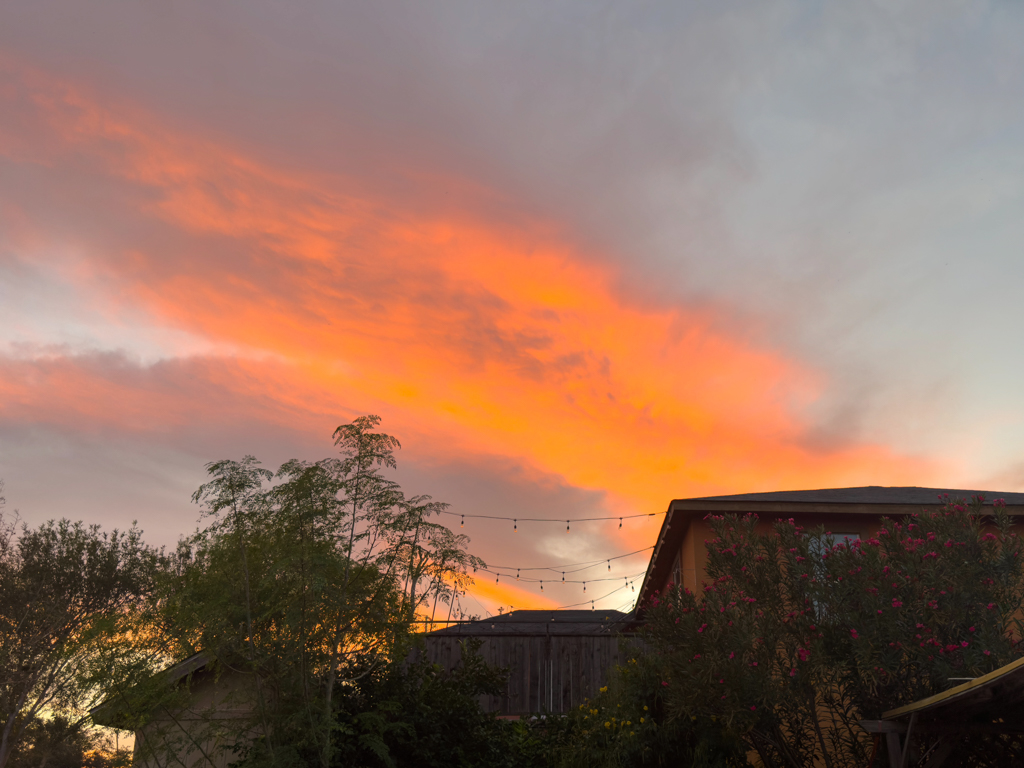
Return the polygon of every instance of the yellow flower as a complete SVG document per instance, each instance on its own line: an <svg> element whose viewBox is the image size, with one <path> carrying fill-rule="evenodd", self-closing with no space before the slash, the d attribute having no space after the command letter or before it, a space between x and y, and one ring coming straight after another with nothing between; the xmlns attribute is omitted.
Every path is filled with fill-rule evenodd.
<svg viewBox="0 0 1024 768"><path fill-rule="evenodd" d="M632 724L631 721L626 721L625 725L630 726Z"/></svg>
<svg viewBox="0 0 1024 768"><path fill-rule="evenodd" d="M599 692L603 693L607 692L608 689L607 686L606 686L599 688Z"/></svg>
<svg viewBox="0 0 1024 768"><path fill-rule="evenodd" d="M645 705L643 708L644 711L648 711L648 706Z"/></svg>
<svg viewBox="0 0 1024 768"><path fill-rule="evenodd" d="M645 718L641 717L640 719L640 723L643 724L645 722Z"/></svg>
<svg viewBox="0 0 1024 768"><path fill-rule="evenodd" d="M606 729L611 727L611 723L606 721L605 724Z"/></svg>

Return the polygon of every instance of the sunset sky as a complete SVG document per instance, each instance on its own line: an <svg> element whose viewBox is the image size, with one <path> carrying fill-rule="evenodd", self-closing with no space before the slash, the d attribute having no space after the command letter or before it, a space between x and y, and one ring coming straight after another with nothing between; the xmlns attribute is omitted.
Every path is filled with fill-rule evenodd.
<svg viewBox="0 0 1024 768"><path fill-rule="evenodd" d="M63 516L124 528L136 518L150 542L169 545L196 525L198 511L189 500L210 460L255 454L268 466L331 455L333 428L361 414L376 413L403 445L395 478L407 490L450 502L455 513L563 520L558 524L466 520L472 550L489 562L520 567L605 559L652 545L661 517L564 526L566 518L662 513L671 499L715 494L875 484L1024 490L1024 4L1016 2L442 2L35 2L0 8L0 471L8 506L30 523ZM464 608L473 612L575 604L610 592L647 566L644 552L589 572L612 583L536 586L481 579ZM621 589L596 605L627 608L633 595Z"/></svg>

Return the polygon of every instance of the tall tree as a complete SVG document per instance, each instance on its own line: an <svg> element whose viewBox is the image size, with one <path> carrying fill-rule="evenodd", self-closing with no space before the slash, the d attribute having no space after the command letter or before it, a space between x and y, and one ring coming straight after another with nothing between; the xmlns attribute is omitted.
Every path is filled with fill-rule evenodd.
<svg viewBox="0 0 1024 768"><path fill-rule="evenodd" d="M338 725L335 715L339 690L399 657L417 606L433 595L448 599L465 585L467 567L483 565L465 551L468 540L427 519L445 506L421 496L407 500L398 485L383 473L396 467L397 439L376 431L380 418L367 415L337 429L334 439L341 455L315 462L289 460L273 475L252 458L208 464L211 479L194 494L209 524L181 543L175 558L176 572L165 599L165 634L176 638L178 658L202 650L238 682L235 699L252 707L247 723L233 726L237 732L259 734L240 749L251 762L301 762L329 767L337 756Z"/></svg>
<svg viewBox="0 0 1024 768"><path fill-rule="evenodd" d="M61 520L30 529L5 516L0 509L0 768L4 768L28 727L45 711L81 711L98 691L90 683L89 670L113 623L152 593L162 555L142 542L140 530L103 532L97 527Z"/></svg>

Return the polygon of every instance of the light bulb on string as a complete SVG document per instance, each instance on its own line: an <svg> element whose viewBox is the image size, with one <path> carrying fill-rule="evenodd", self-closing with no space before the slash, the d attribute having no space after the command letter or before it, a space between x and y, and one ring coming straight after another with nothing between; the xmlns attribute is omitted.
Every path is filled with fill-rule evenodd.
<svg viewBox="0 0 1024 768"><path fill-rule="evenodd" d="M496 584L499 583L499 578L496 574Z"/></svg>
<svg viewBox="0 0 1024 768"><path fill-rule="evenodd" d="M594 607L594 602L592 599L591 603L592 601L592 612L595 608Z"/></svg>
<svg viewBox="0 0 1024 768"><path fill-rule="evenodd" d="M465 515L462 515L460 524L460 528L463 528L464 526L465 519ZM620 526L621 528L621 524L620 522Z"/></svg>
<svg viewBox="0 0 1024 768"><path fill-rule="evenodd" d="M517 532L517 520L514 520L514 533Z"/></svg>
<svg viewBox="0 0 1024 768"><path fill-rule="evenodd" d="M566 520L567 524L566 531L568 532L570 531L569 520Z"/></svg>
<svg viewBox="0 0 1024 768"><path fill-rule="evenodd" d="M541 580L540 583L540 591L543 591L544 589L543 584L543 580Z"/></svg>
<svg viewBox="0 0 1024 768"><path fill-rule="evenodd" d="M610 561L609 559L608 562L608 571L610 571L611 570Z"/></svg>
<svg viewBox="0 0 1024 768"><path fill-rule="evenodd" d="M619 529L622 529L623 525L622 520L622 518L619 518Z"/></svg>
<svg viewBox="0 0 1024 768"><path fill-rule="evenodd" d="M635 588L633 584L633 582L630 582L631 591L634 592L635 592Z"/></svg>
<svg viewBox="0 0 1024 768"><path fill-rule="evenodd" d="M520 578L520 569L517 568L517 574L516 579L519 580Z"/></svg>
<svg viewBox="0 0 1024 768"><path fill-rule="evenodd" d="M562 581L564 584L565 580L565 572L562 572Z"/></svg>
<svg viewBox="0 0 1024 768"><path fill-rule="evenodd" d="M586 592L586 582L583 582L583 592Z"/></svg>

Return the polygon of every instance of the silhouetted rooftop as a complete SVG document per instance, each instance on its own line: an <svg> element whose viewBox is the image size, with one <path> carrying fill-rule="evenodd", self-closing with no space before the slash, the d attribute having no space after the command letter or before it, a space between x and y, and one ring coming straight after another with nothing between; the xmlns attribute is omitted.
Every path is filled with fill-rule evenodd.
<svg viewBox="0 0 1024 768"><path fill-rule="evenodd" d="M630 615L614 610L587 610L519 610L489 618L457 624L429 633L435 635L598 635L618 632Z"/></svg>

